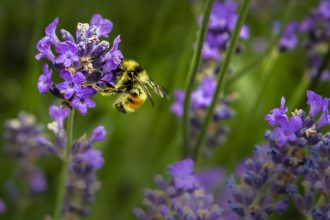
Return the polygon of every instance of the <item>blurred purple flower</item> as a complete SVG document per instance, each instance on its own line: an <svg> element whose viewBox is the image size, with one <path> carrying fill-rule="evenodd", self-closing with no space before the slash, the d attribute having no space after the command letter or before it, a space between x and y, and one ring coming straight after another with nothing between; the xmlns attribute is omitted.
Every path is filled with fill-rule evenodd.
<svg viewBox="0 0 330 220"><path fill-rule="evenodd" d="M63 126L64 121L68 116L71 110L65 107L63 108L59 106L57 106L51 105L49 109L49 114L53 120L57 122L60 129L64 127Z"/></svg>
<svg viewBox="0 0 330 220"><path fill-rule="evenodd" d="M0 199L0 214L1 214L5 213L7 208L5 203Z"/></svg>
<svg viewBox="0 0 330 220"><path fill-rule="evenodd" d="M290 22L292 23L289 23L284 32L279 42L279 46L281 51L291 50L295 49L298 43L297 33L298 29L298 24L294 22Z"/></svg>
<svg viewBox="0 0 330 220"><path fill-rule="evenodd" d="M27 188L33 193L43 193L47 188L47 181L42 170L39 169L38 164L39 160L43 157L46 152L44 150L39 144L38 139L44 137L44 132L41 125L37 123L34 116L26 113L20 113L18 119L10 119L5 122L4 137L5 144L4 148L7 154L14 159L17 165L16 171L10 181L12 182L15 193L13 193L13 200L16 202L26 196L25 193L20 190L22 185L28 186Z"/></svg>
<svg viewBox="0 0 330 220"><path fill-rule="evenodd" d="M47 181L43 173L39 171L35 170L37 171L32 172L30 178L30 190L34 193L39 193L43 192L47 189L47 185L48 185Z"/></svg>
<svg viewBox="0 0 330 220"><path fill-rule="evenodd" d="M228 0L223 2L216 1L213 7L209 22L209 28L206 36L206 40L204 44L203 55L203 60L212 60L217 61L221 58L221 54L226 51L229 41L237 21L238 13L238 6L236 2L231 0ZM240 32L240 40L247 40L249 37L249 28L244 24Z"/></svg>
<svg viewBox="0 0 330 220"><path fill-rule="evenodd" d="M106 134L106 130L105 130L104 126L100 126L96 127L93 131L92 138L91 136L90 141L92 143L99 141L104 141L105 139Z"/></svg>
<svg viewBox="0 0 330 220"><path fill-rule="evenodd" d="M181 161L173 164L173 165L168 168L168 172L171 176L174 181L176 188L181 189L188 190L194 188L199 184L197 179L193 173L194 169L194 164L192 160L191 159L188 159Z"/></svg>
<svg viewBox="0 0 330 220"><path fill-rule="evenodd" d="M155 176L155 182L159 189L145 189L144 194L144 202L145 208L144 210L139 208L134 209L134 214L136 218L142 220L151 219L155 219L155 215L159 219L221 219L222 211L219 205L215 204L212 194L199 185L196 177L193 173L193 169L194 165L192 160L188 159L178 162L169 167L170 180L168 182L161 176ZM180 183L178 185L178 178Z"/></svg>
<svg viewBox="0 0 330 220"><path fill-rule="evenodd" d="M94 195L99 188L100 184L96 177L96 173L104 164L104 159L101 151L93 148L94 143L105 140L106 132L104 126L98 126L94 130L89 140L85 134L72 143L68 171L68 180L66 184L66 188L63 211L62 215L63 219L79 219L85 216L89 213L89 206L94 199ZM54 121L48 125L48 128L54 132L55 136L54 141L50 141L44 137L41 137L37 140L40 147L46 149L48 153L58 156L60 159L64 159L65 148L67 137L67 133L63 126L58 126L58 124L63 124L69 113L69 109L55 106L51 106L49 113ZM30 184L33 191L37 191L46 186L41 175L39 173L35 173Z"/></svg>

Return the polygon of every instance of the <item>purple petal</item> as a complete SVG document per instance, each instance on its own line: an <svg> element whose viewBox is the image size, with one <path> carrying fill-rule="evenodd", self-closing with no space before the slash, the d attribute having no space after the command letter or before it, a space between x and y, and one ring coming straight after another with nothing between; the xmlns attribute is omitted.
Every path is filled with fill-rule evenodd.
<svg viewBox="0 0 330 220"><path fill-rule="evenodd" d="M289 120L288 125L288 130L292 132L296 132L300 130L302 127L302 119L298 116L294 116Z"/></svg>
<svg viewBox="0 0 330 220"><path fill-rule="evenodd" d="M93 142L100 141L104 141L106 136L106 131L104 126L99 126L97 127L93 130L92 138L91 136L90 141L90 142L95 143Z"/></svg>
<svg viewBox="0 0 330 220"><path fill-rule="evenodd" d="M47 76L46 76L43 74L39 76L37 85L38 89L39 92L42 93L42 94L47 92L49 88L49 85L47 83Z"/></svg>
<svg viewBox="0 0 330 220"><path fill-rule="evenodd" d="M113 52L117 50L118 50L119 43L121 42L121 38L119 34L114 40L113 43L112 47L110 51Z"/></svg>
<svg viewBox="0 0 330 220"><path fill-rule="evenodd" d="M96 104L92 99L85 98L85 104L86 104L88 108L93 108L97 105Z"/></svg>
<svg viewBox="0 0 330 220"><path fill-rule="evenodd" d="M60 76L61 78L69 82L72 82L73 78L72 80L73 76L72 78L72 73L69 71L65 69L63 69L62 71L61 69Z"/></svg>
<svg viewBox="0 0 330 220"><path fill-rule="evenodd" d="M45 31L46 35L47 36L51 39L50 40L54 45L60 42L56 34L57 24L58 26L59 18L57 17L47 26Z"/></svg>
<svg viewBox="0 0 330 220"><path fill-rule="evenodd" d="M76 72L73 77L72 81L77 85L79 85L84 82L86 81L86 79L84 75L80 72Z"/></svg>
<svg viewBox="0 0 330 220"><path fill-rule="evenodd" d="M318 95L312 91L310 90L308 90L307 93L307 97L308 99L307 104L311 105L310 106L310 114L313 118L314 117L323 109L323 100L322 96Z"/></svg>
<svg viewBox="0 0 330 220"><path fill-rule="evenodd" d="M36 47L39 52L35 57L35 59L40 60L42 58L46 58L52 62L56 61L55 60L55 56L52 51L51 48L51 42L49 37L46 36L39 40Z"/></svg>
<svg viewBox="0 0 330 220"><path fill-rule="evenodd" d="M108 37L108 35L112 30L113 25L112 22L107 19L105 19L99 14L95 14L91 19L90 24L95 27L96 36L99 37L103 36L104 37Z"/></svg>

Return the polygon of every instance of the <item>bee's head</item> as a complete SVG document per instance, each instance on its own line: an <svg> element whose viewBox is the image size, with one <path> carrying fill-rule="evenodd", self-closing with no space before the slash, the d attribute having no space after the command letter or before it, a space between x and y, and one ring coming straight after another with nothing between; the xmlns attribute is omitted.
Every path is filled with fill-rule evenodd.
<svg viewBox="0 0 330 220"><path fill-rule="evenodd" d="M130 74L134 75L138 75L140 72L144 71L143 67L135 61L133 60L126 60L128 61L124 61L124 65L126 69L126 71Z"/></svg>

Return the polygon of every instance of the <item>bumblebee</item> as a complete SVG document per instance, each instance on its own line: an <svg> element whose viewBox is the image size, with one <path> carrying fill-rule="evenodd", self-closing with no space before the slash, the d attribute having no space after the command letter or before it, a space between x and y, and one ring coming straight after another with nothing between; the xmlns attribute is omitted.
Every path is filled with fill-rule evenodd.
<svg viewBox="0 0 330 220"><path fill-rule="evenodd" d="M119 96L114 103L114 106L119 112L126 113L134 112L142 106L147 99L151 102L152 106L154 106L153 100L148 88L149 87L158 95L163 98L169 98L168 94L165 88L156 83L155 81L150 78L144 68L135 61L131 60L125 60L127 61L122 61L118 68L114 72L116 79L115 85L114 87L107 83L106 84L107 88L101 88L94 84L93 88L97 90L101 95L105 96L109 96L115 94L119 94Z"/></svg>

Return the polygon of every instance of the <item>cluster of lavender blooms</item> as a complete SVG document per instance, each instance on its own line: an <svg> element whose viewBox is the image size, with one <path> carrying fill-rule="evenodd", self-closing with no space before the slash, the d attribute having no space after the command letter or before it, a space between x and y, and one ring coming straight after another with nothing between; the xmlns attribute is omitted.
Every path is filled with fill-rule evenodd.
<svg viewBox="0 0 330 220"><path fill-rule="evenodd" d="M235 1L231 0L227 0L223 2L216 1L211 12L208 30L206 34L206 40L204 44L203 53L203 60L205 61L209 60L218 61L221 59L221 54L225 52L228 46L230 38L234 29L238 16L238 5ZM249 28L244 24L239 35L241 40L247 40L249 37ZM240 51L240 47L238 47L236 51Z"/></svg>
<svg viewBox="0 0 330 220"><path fill-rule="evenodd" d="M197 88L192 93L191 98L190 115L191 133L190 135L192 139L196 138L199 133L208 108L211 104L216 85L216 78L219 69L217 64L220 59L221 55L227 48L233 30L237 21L238 16L237 11L238 6L236 2L229 0L224 2L216 1L213 7L210 17L209 25L202 53L202 57L203 61L198 74L198 78L199 80ZM234 96L227 96L220 99L213 117L213 119L209 126L206 139L206 147L202 148L205 155L209 155L212 149L223 144L226 140L227 133L229 132L229 128L222 123L225 120L232 118L235 112L229 107L230 103L234 100ZM175 101L171 107L171 111L179 118L182 117L183 112L184 92L178 89L175 93ZM243 26L240 33L240 37L244 40L249 37L249 30L247 26ZM193 142L197 140L192 140Z"/></svg>
<svg viewBox="0 0 330 220"><path fill-rule="evenodd" d="M6 187L10 195L14 200L18 201L20 198L28 196L26 193L30 194L30 193L34 194L44 192L47 187L47 181L42 170L38 168L37 161L46 153L38 147L37 139L45 134L41 125L36 123L36 120L34 116L26 113L21 113L17 119L12 119L5 122L4 138L5 142L5 149L8 154L17 161L18 165L14 178L7 181ZM21 194L19 188L28 189L28 192ZM25 184L23 186L19 184Z"/></svg>
<svg viewBox="0 0 330 220"><path fill-rule="evenodd" d="M330 116L328 110L328 106L329 98L324 98L311 91L307 91L307 96L310 109L309 114L302 110L297 110L293 112L291 118L286 114L288 109L285 106L285 100L282 98L280 107L272 110L265 118L274 129L266 131L265 136L268 141L267 144L257 146L253 157L246 161L246 170L241 176L239 183L235 183L234 179L229 180L229 185L231 189L231 195L229 201L229 205L236 214L245 219L267 219L267 216L274 212L281 213L285 212L290 199L301 213L309 219L318 220L325 220L330 218L330 171L330 135L329 131L330 121Z"/></svg>
<svg viewBox="0 0 330 220"><path fill-rule="evenodd" d="M94 108L96 103L90 98L98 92L90 85L96 83L99 87L108 86L114 86L115 77L113 72L119 65L123 58L123 54L118 48L120 41L120 36L115 37L110 50L110 43L104 40L100 40L101 36L107 38L112 29L113 25L111 21L103 18L99 14L95 14L91 19L90 23L78 23L76 31L75 39L72 34L63 29L60 30L62 41L57 36L56 31L59 19L55 18L46 28L45 32L46 34L37 44L37 48L39 52L35 57L38 60L45 57L51 64L51 67L45 62L43 65L43 73L39 76L38 83L38 89L40 93L45 93L48 91L65 102L68 106L78 109L81 114L86 115L88 108ZM63 81L55 84L52 79L53 70L59 72L59 76Z"/></svg>
<svg viewBox="0 0 330 220"><path fill-rule="evenodd" d="M157 176L155 181L160 190L146 190L144 199L145 211L138 209L134 210L136 217L141 220L160 219L180 219L215 219L220 220L253 219L264 220L274 213L282 214L287 211L290 201L307 219L320 220L326 220L330 218L330 131L330 117L328 109L329 98L324 98L309 90L307 96L310 109L309 114L302 110L295 110L290 118L287 114L288 109L285 105L285 99L281 98L281 107L273 109L264 119L274 128L265 132L267 143L257 145L254 154L237 167L235 175L228 179L227 187L223 187L224 171L217 169L193 174L193 162L189 159L178 162L169 168L170 180L168 184L162 177ZM194 196L197 188L201 191L203 196L197 200ZM234 176L238 176L239 180L235 180Z"/></svg>
<svg viewBox="0 0 330 220"><path fill-rule="evenodd" d="M330 48L329 44L330 36L330 0L321 0L318 6L314 9L311 12L302 22L293 22L289 23L280 40L279 45L280 50L283 51L292 50L296 48L299 43L298 33L301 33L304 38L301 41L305 48L307 52L308 61L307 63L310 75L313 79L316 77L324 59L327 59L325 65L326 68L322 69L321 76L322 81L328 81L330 78L330 71L329 73L330 63L329 54Z"/></svg>
<svg viewBox="0 0 330 220"><path fill-rule="evenodd" d="M103 126L99 126L94 129L90 138L88 138L84 135L72 144L68 172L69 176L66 185L66 191L63 212L63 219L79 219L85 216L89 213L89 206L93 200L96 192L99 188L100 184L97 179L96 172L98 170L103 166L104 162L101 151L93 148L93 144L99 141L104 141L106 134L105 128ZM51 106L49 110L50 115L54 121L48 125L48 128L53 131L55 135L55 139L54 144L42 136L38 140L39 146L51 154L57 155L59 158L64 159L66 142L67 138L66 132L63 126L65 120L69 114L69 108L55 106Z"/></svg>
<svg viewBox="0 0 330 220"><path fill-rule="evenodd" d="M160 175L155 177L155 182L159 189L151 190L153 189L146 189L144 193L145 197L144 202L145 210L138 208L134 209L134 213L137 219L142 220L159 220L164 219L168 220L185 219L198 220L196 219L211 220L215 220L220 218L222 214L220 206L215 203L212 194L206 191L202 186L194 173L194 163L190 158L182 161L177 162L168 168L168 172L171 180L167 181Z"/></svg>

